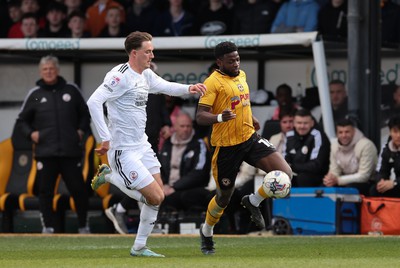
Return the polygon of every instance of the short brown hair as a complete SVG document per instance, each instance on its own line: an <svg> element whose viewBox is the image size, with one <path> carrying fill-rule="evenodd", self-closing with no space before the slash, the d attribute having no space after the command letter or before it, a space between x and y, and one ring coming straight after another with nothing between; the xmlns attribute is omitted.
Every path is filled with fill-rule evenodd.
<svg viewBox="0 0 400 268"><path fill-rule="evenodd" d="M125 41L125 51L127 52L128 56L132 50L134 50L139 49L142 45L143 42L148 41L152 41L152 35L146 32L142 32L136 31L131 33L127 36L127 37Z"/></svg>

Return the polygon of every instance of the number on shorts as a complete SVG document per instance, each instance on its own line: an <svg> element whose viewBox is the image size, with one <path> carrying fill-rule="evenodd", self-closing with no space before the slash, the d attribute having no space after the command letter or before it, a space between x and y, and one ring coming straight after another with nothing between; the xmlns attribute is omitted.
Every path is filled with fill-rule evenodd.
<svg viewBox="0 0 400 268"><path fill-rule="evenodd" d="M267 139L262 138L257 142L262 143L268 147L274 147L274 145L270 143Z"/></svg>

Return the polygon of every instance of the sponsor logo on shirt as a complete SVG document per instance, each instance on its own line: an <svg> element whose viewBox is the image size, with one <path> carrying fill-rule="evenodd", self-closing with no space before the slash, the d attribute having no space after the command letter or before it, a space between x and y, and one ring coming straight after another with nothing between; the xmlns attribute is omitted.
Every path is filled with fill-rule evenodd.
<svg viewBox="0 0 400 268"><path fill-rule="evenodd" d="M139 107L140 106L145 106L147 103L147 101L137 101L136 100L135 105Z"/></svg>
<svg viewBox="0 0 400 268"><path fill-rule="evenodd" d="M118 85L120 81L120 78L115 76L114 75L111 79L110 84L113 88L114 87Z"/></svg>
<svg viewBox="0 0 400 268"><path fill-rule="evenodd" d="M231 110L234 110L237 105L240 104L240 98L237 96L235 96L230 99L231 103Z"/></svg>

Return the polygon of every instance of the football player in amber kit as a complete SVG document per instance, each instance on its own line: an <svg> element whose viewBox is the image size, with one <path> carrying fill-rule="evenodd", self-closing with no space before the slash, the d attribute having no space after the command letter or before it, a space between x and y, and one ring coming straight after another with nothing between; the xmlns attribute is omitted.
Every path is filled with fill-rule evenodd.
<svg viewBox="0 0 400 268"><path fill-rule="evenodd" d="M236 176L243 161L266 172L274 170L280 170L292 177L291 169L282 156L269 141L259 136L256 132L260 127L257 119L253 117L250 104L249 88L246 79L246 73L240 69L240 58L237 46L231 42L221 42L215 48L214 53L218 67L204 82L207 88L205 95L200 98L196 118L199 125L212 125L211 143L213 147L212 170L217 186L216 194L209 203L206 215L205 223L200 226L201 250L206 255L215 253L213 238L213 227L217 224L229 202L234 189ZM265 228L265 222L258 206L264 199L269 197L261 187L254 194L243 196L242 205L248 209L254 222L261 228Z"/></svg>

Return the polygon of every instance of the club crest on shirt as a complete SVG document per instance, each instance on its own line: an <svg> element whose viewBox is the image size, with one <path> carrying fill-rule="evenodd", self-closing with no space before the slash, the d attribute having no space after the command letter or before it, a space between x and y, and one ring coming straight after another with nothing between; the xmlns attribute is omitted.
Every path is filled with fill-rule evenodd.
<svg viewBox="0 0 400 268"><path fill-rule="evenodd" d="M308 152L308 147L307 146L303 146L301 149L302 154L307 154Z"/></svg>
<svg viewBox="0 0 400 268"><path fill-rule="evenodd" d="M241 92L244 91L244 88L242 84L237 84L237 86L240 92L241 90Z"/></svg>
<svg viewBox="0 0 400 268"><path fill-rule="evenodd" d="M231 184L231 180L227 178L223 178L225 179L222 179L222 184L225 186L229 186Z"/></svg>
<svg viewBox="0 0 400 268"><path fill-rule="evenodd" d="M135 171L131 171L129 174L129 176L132 181L138 178L138 173Z"/></svg>
<svg viewBox="0 0 400 268"><path fill-rule="evenodd" d="M114 87L118 85L120 81L120 78L115 76L113 76L110 81L110 86Z"/></svg>

